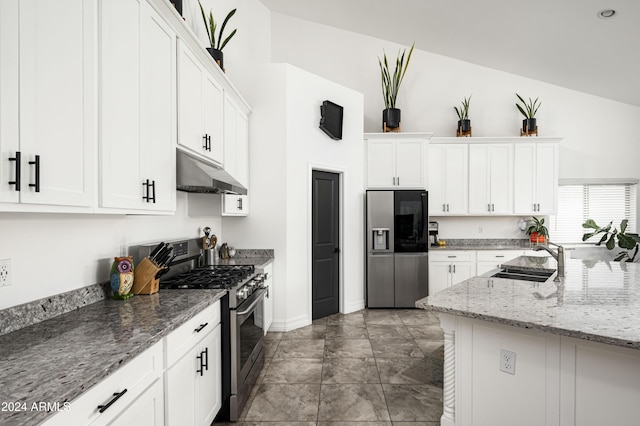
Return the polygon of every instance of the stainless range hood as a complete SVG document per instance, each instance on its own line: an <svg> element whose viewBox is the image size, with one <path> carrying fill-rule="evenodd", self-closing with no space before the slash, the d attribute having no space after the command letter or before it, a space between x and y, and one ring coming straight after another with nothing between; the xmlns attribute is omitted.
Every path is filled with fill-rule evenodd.
<svg viewBox="0 0 640 426"><path fill-rule="evenodd" d="M223 169L194 156L179 149L176 152L177 174L177 189L185 192L208 193L221 193L247 195L247 189L239 183Z"/></svg>

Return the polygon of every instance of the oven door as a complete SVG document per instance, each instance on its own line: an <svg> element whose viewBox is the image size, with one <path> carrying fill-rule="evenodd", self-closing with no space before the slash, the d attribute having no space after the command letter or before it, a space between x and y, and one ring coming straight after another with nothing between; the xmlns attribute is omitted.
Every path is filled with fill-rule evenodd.
<svg viewBox="0 0 640 426"><path fill-rule="evenodd" d="M231 393L236 395L242 387L262 349L264 344L264 326L263 303L266 290L261 288L235 309L231 311Z"/></svg>

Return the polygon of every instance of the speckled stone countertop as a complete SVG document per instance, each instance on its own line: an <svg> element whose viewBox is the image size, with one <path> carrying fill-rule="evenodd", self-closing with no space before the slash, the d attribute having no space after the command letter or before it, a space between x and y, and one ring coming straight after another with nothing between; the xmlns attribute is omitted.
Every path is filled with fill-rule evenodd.
<svg viewBox="0 0 640 426"><path fill-rule="evenodd" d="M640 350L640 264L631 263L587 261L566 259L565 277L558 282L553 281L554 275L544 283L537 283L499 278L475 277L415 302L419 308L556 334ZM504 264L535 269L555 269L555 261L548 256L546 264L539 258L522 256Z"/></svg>
<svg viewBox="0 0 640 426"><path fill-rule="evenodd" d="M269 263L273 262L273 258L267 257L233 257L235 258L223 259L219 259L215 264L224 265L254 265L256 269L264 268Z"/></svg>
<svg viewBox="0 0 640 426"><path fill-rule="evenodd" d="M125 301L106 299L4 335L0 337L0 402L26 402L28 406L35 402L64 402L72 400L110 374L123 364L150 347L183 323L225 295L224 290L166 290L149 296L139 295ZM0 411L0 422L3 426L34 425L46 418L50 413L25 411L14 412Z"/></svg>
<svg viewBox="0 0 640 426"><path fill-rule="evenodd" d="M531 248L529 240L525 239L442 239L447 242L445 246L430 246L428 250L432 251L463 250L527 250Z"/></svg>

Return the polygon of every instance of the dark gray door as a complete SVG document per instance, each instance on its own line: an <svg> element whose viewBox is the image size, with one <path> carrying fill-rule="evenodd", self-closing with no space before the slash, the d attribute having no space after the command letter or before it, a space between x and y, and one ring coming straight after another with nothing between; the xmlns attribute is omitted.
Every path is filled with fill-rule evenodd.
<svg viewBox="0 0 640 426"><path fill-rule="evenodd" d="M312 175L312 319L321 318L339 312L339 237L340 233L339 226L339 174L313 170Z"/></svg>

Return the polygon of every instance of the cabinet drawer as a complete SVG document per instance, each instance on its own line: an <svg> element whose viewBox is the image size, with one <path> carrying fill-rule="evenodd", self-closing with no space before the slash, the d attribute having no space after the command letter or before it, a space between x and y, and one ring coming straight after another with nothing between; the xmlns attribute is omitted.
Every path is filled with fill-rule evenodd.
<svg viewBox="0 0 640 426"><path fill-rule="evenodd" d="M214 328L220 321L220 301L217 301L189 320L166 337L167 368L172 365L192 347L210 330Z"/></svg>
<svg viewBox="0 0 640 426"><path fill-rule="evenodd" d="M110 423L115 417L119 415L140 395L153 383L161 377L163 369L162 342L159 342L127 363L83 394L71 402L69 411L62 411L43 423L47 426L68 425L104 425ZM106 406L112 402L101 414L98 406ZM101 368L97 364L95 368ZM122 395L117 398L118 393Z"/></svg>
<svg viewBox="0 0 640 426"><path fill-rule="evenodd" d="M522 255L523 251L521 250L494 250L486 251L482 250L477 252L477 261L492 261L505 262L513 259L517 257Z"/></svg>
<svg viewBox="0 0 640 426"><path fill-rule="evenodd" d="M430 261L444 262L463 261L476 261L476 252L472 250L460 250L456 251L452 250L450 251L446 251L430 252L429 255Z"/></svg>

